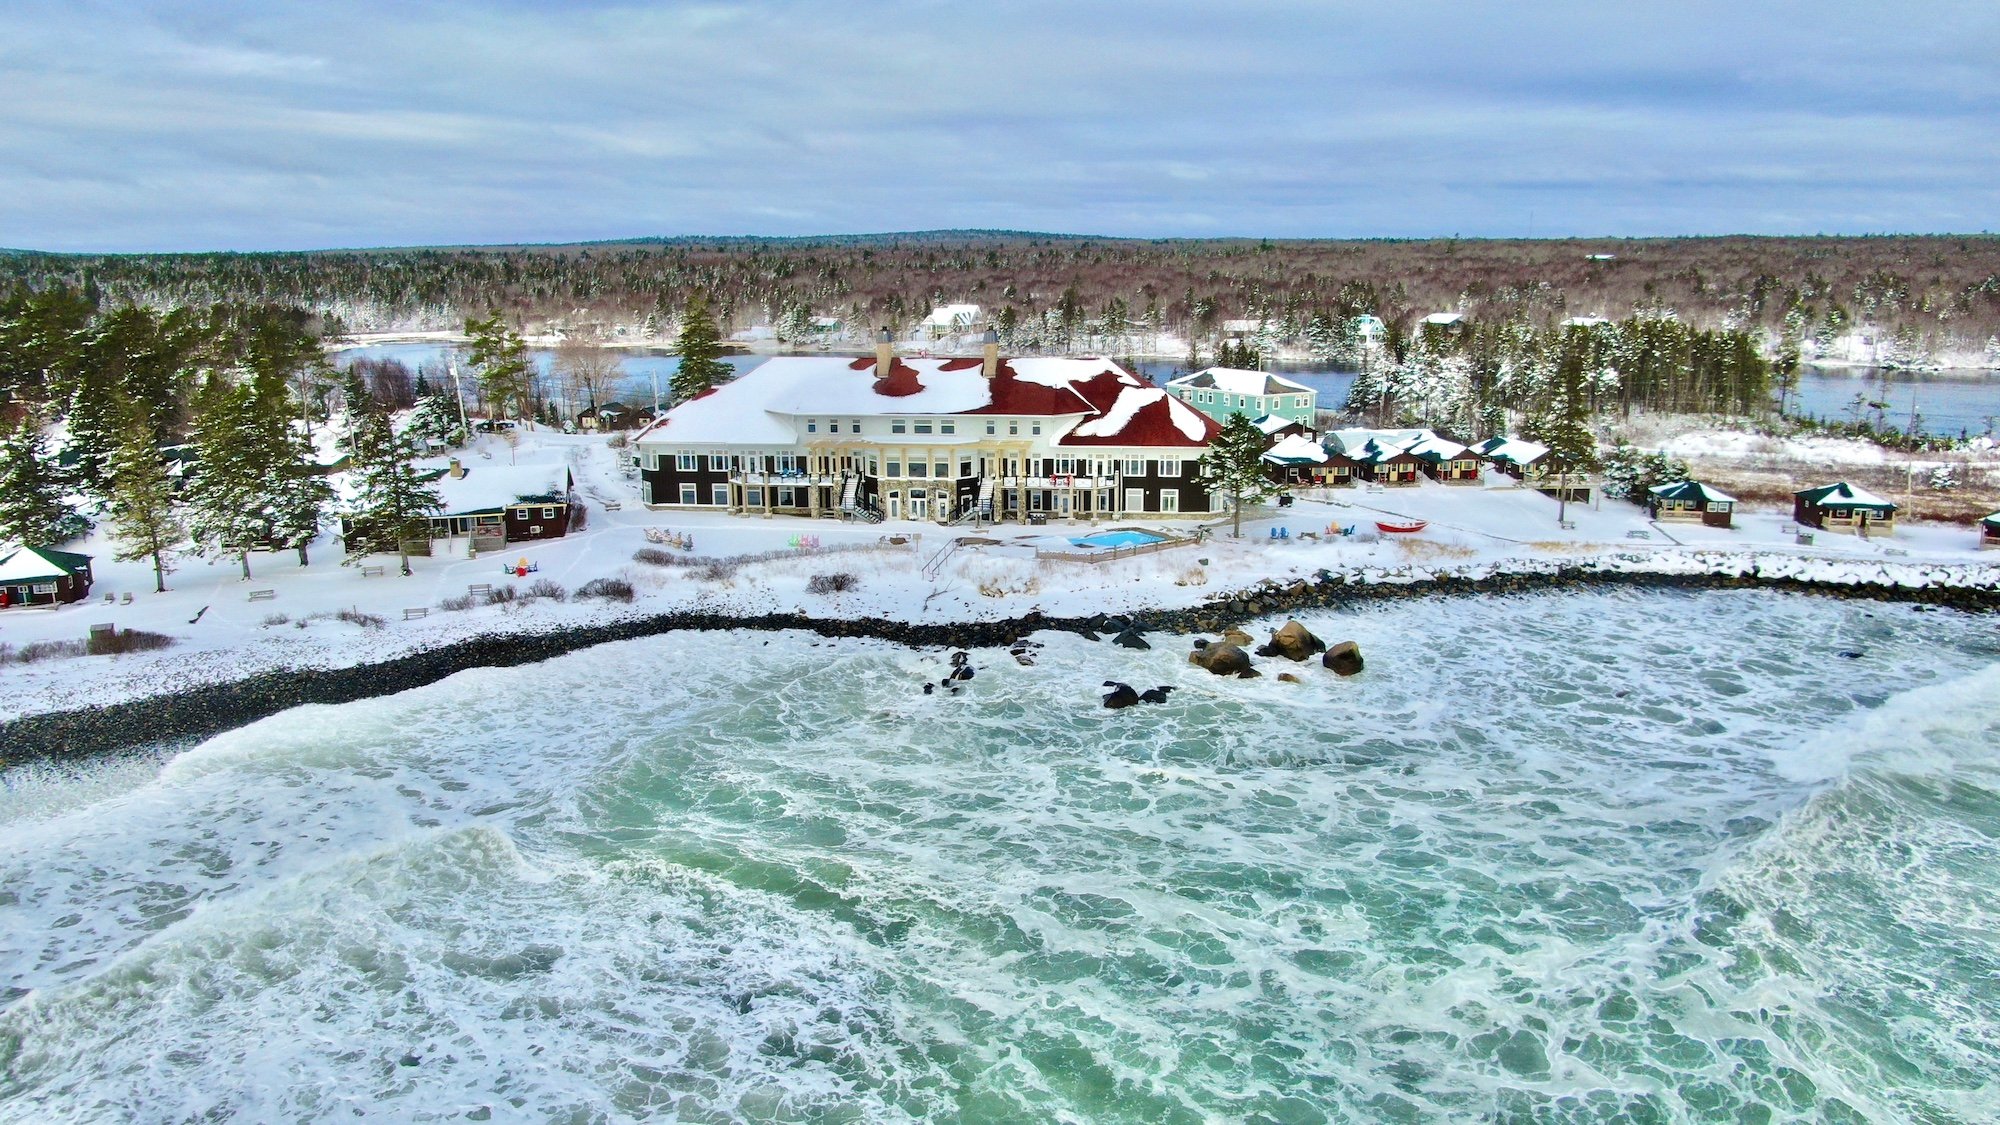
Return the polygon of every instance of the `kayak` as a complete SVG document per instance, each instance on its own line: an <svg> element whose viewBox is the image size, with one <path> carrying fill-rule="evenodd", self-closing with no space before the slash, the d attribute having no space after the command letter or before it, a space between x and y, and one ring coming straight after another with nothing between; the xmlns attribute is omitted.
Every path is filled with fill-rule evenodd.
<svg viewBox="0 0 2000 1125"><path fill-rule="evenodd" d="M1420 532L1428 525L1426 520L1410 520L1398 522L1376 521L1375 525L1382 533L1399 534Z"/></svg>

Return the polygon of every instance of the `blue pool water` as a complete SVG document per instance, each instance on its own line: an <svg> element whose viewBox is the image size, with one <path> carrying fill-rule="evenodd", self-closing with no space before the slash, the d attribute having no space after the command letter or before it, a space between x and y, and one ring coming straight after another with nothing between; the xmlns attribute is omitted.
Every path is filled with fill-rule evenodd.
<svg viewBox="0 0 2000 1125"><path fill-rule="evenodd" d="M1113 548L1145 545L1163 541L1165 536L1139 530L1119 530L1097 533L1083 537L1072 538L1070 542L1077 546L1095 548Z"/></svg>

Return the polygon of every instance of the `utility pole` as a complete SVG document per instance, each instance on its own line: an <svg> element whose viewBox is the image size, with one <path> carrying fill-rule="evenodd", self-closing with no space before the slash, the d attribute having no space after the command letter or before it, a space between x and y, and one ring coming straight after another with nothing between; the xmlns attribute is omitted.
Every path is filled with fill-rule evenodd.
<svg viewBox="0 0 2000 1125"><path fill-rule="evenodd" d="M472 435L467 417L463 394L455 359L448 354L447 358L448 372L452 382L461 420L461 429L469 442Z"/></svg>

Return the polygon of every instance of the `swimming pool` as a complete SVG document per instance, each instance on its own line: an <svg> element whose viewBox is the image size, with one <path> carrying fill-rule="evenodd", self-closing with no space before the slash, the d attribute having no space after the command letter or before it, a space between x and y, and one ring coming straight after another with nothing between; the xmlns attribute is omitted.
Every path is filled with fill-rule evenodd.
<svg viewBox="0 0 2000 1125"><path fill-rule="evenodd" d="M1147 545L1164 541L1166 536L1150 532L1129 529L1096 533L1088 536L1071 538L1070 542L1075 546L1101 549Z"/></svg>

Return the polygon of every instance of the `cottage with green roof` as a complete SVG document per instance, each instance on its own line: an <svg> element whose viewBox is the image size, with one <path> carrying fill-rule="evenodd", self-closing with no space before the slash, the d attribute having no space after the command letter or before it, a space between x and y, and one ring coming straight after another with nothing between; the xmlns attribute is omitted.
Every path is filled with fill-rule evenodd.
<svg viewBox="0 0 2000 1125"><path fill-rule="evenodd" d="M1710 527L1732 528L1734 498L1700 482L1682 481L1676 483L1653 486L1648 490L1647 503L1652 520L1699 522Z"/></svg>
<svg viewBox="0 0 2000 1125"><path fill-rule="evenodd" d="M1846 482L1839 482L1795 493L1794 518L1799 525L1830 531L1850 532L1863 536L1894 533L1897 505L1865 489Z"/></svg>
<svg viewBox="0 0 2000 1125"><path fill-rule="evenodd" d="M1981 549L2000 549L2000 511L1983 518L1980 522L1980 528L1981 534L1980 543Z"/></svg>
<svg viewBox="0 0 2000 1125"><path fill-rule="evenodd" d="M91 556L45 548L23 547L0 559L0 608L25 605L51 605L77 602L88 596L93 581Z"/></svg>

